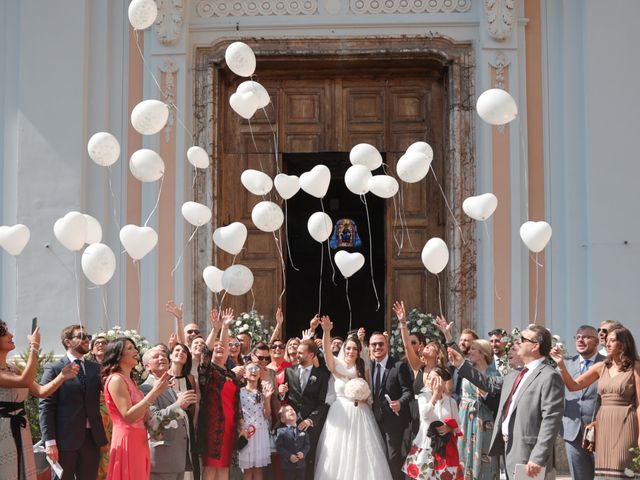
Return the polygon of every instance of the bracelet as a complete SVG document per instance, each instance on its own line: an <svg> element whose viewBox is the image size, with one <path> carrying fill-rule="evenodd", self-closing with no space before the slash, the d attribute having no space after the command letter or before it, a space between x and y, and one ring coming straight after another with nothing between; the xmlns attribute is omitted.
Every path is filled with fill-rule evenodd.
<svg viewBox="0 0 640 480"><path fill-rule="evenodd" d="M35 343L31 343L33 344L30 344L30 351L38 355L40 353L40 349L39 344Z"/></svg>

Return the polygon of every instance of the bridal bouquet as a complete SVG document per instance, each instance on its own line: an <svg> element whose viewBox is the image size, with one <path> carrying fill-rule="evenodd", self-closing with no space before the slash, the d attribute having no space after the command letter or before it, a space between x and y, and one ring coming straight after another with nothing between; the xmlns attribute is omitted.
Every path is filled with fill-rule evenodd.
<svg viewBox="0 0 640 480"><path fill-rule="evenodd" d="M358 402L367 402L371 392L369 385L363 378L355 378L348 381L345 386L344 390L346 398L354 401L354 406L358 406Z"/></svg>
<svg viewBox="0 0 640 480"><path fill-rule="evenodd" d="M160 441L164 439L164 430L172 428L178 428L178 420L186 417L186 413L182 409L178 409L170 412L170 413L160 418L154 416L147 420L146 423L148 433L151 440L156 441Z"/></svg>

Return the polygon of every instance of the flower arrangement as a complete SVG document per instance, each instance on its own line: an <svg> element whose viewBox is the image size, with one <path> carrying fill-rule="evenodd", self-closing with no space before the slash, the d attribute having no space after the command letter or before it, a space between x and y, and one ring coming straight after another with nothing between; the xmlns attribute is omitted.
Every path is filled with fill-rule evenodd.
<svg viewBox="0 0 640 480"><path fill-rule="evenodd" d="M160 441L164 439L164 431L171 428L178 428L178 420L185 418L186 414L184 410L180 409L172 410L167 414L159 418L153 415L146 423L147 429L150 439L154 441Z"/></svg>
<svg viewBox="0 0 640 480"><path fill-rule="evenodd" d="M249 312L242 312L231 326L230 333L231 336L236 336L241 333L249 333L252 338L252 344L263 341L268 343L275 328L272 322L265 321L264 316L258 314L257 310L252 310Z"/></svg>
<svg viewBox="0 0 640 480"><path fill-rule="evenodd" d="M123 330L120 326L116 325L105 332L100 332L92 336L95 337L104 337L109 342L110 342L122 337L126 337L132 340L138 348L140 359L140 361L133 370L132 373L134 381L138 384L144 383L148 375L141 362L142 356L151 346L144 336L140 334L135 330Z"/></svg>
<svg viewBox="0 0 640 480"><path fill-rule="evenodd" d="M444 345L445 341L444 337L440 331L436 324L436 316L432 314L425 314L414 307L407 315L407 326L411 334L419 332L425 337L427 341L437 341ZM392 331L389 340L391 354L400 358L405 354L397 317L394 315L392 318Z"/></svg>
<svg viewBox="0 0 640 480"><path fill-rule="evenodd" d="M362 378L352 378L345 384L344 391L346 398L347 398L353 401L355 406L358 406L358 402L364 402L368 401L371 391L369 386L367 382Z"/></svg>
<svg viewBox="0 0 640 480"><path fill-rule="evenodd" d="M520 338L521 334L521 330L518 328L515 328L500 340L506 344L505 349L505 355L499 359L499 370L502 375L506 375L511 368L508 364L507 355L506 355L512 347L514 342ZM559 350L565 351L565 347L559 335L552 334L552 348L557 347L561 349ZM549 356L547 359L554 368L557 366L554 360Z"/></svg>
<svg viewBox="0 0 640 480"><path fill-rule="evenodd" d="M624 475L630 478L634 478L636 473L640 471L640 447L633 447L629 449L632 456L629 466L624 470Z"/></svg>

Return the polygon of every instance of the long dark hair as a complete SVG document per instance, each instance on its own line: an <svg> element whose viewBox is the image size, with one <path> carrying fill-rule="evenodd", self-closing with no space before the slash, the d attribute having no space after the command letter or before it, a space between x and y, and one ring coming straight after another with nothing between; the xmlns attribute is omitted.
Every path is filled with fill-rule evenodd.
<svg viewBox="0 0 640 480"><path fill-rule="evenodd" d="M191 374L192 364L192 355L188 347L184 344L180 343L176 343L172 349L170 353L172 354L176 347L180 346L187 355L187 359L185 363L182 367L180 374L180 376L185 376Z"/></svg>
<svg viewBox="0 0 640 480"><path fill-rule="evenodd" d="M358 354L356 358L356 364L355 362L357 372L359 378L365 378L365 364L363 360L360 355L362 351L362 345L359 339L355 335L347 336L345 343L344 341L343 350L348 342L352 342L356 344Z"/></svg>
<svg viewBox="0 0 640 480"><path fill-rule="evenodd" d="M137 346L133 340L127 337L120 337L108 343L105 349L105 353L101 369L101 378L103 383L110 374L121 372L120 363L126 342L130 342L137 351ZM133 378L132 374L130 377Z"/></svg>
<svg viewBox="0 0 640 480"><path fill-rule="evenodd" d="M616 341L621 343L622 346L620 355L622 371L627 371L634 368L635 362L639 360L637 351L634 339L630 331L624 327L621 326L609 331L608 335L614 332ZM610 356L606 358L605 363L606 367L611 367L613 362Z"/></svg>

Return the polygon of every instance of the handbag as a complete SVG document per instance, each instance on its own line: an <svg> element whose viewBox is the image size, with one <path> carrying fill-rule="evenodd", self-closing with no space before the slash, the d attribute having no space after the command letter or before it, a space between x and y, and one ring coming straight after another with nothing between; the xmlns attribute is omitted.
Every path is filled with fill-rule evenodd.
<svg viewBox="0 0 640 480"><path fill-rule="evenodd" d="M596 404L594 407L591 423L585 426L582 441L582 447L587 451L591 453L595 452L596 433L596 429L597 421L595 421L595 417L598 410L601 402L601 398L599 394L597 394ZM601 370L600 377L601 377L603 372L606 365L603 365L602 372Z"/></svg>

